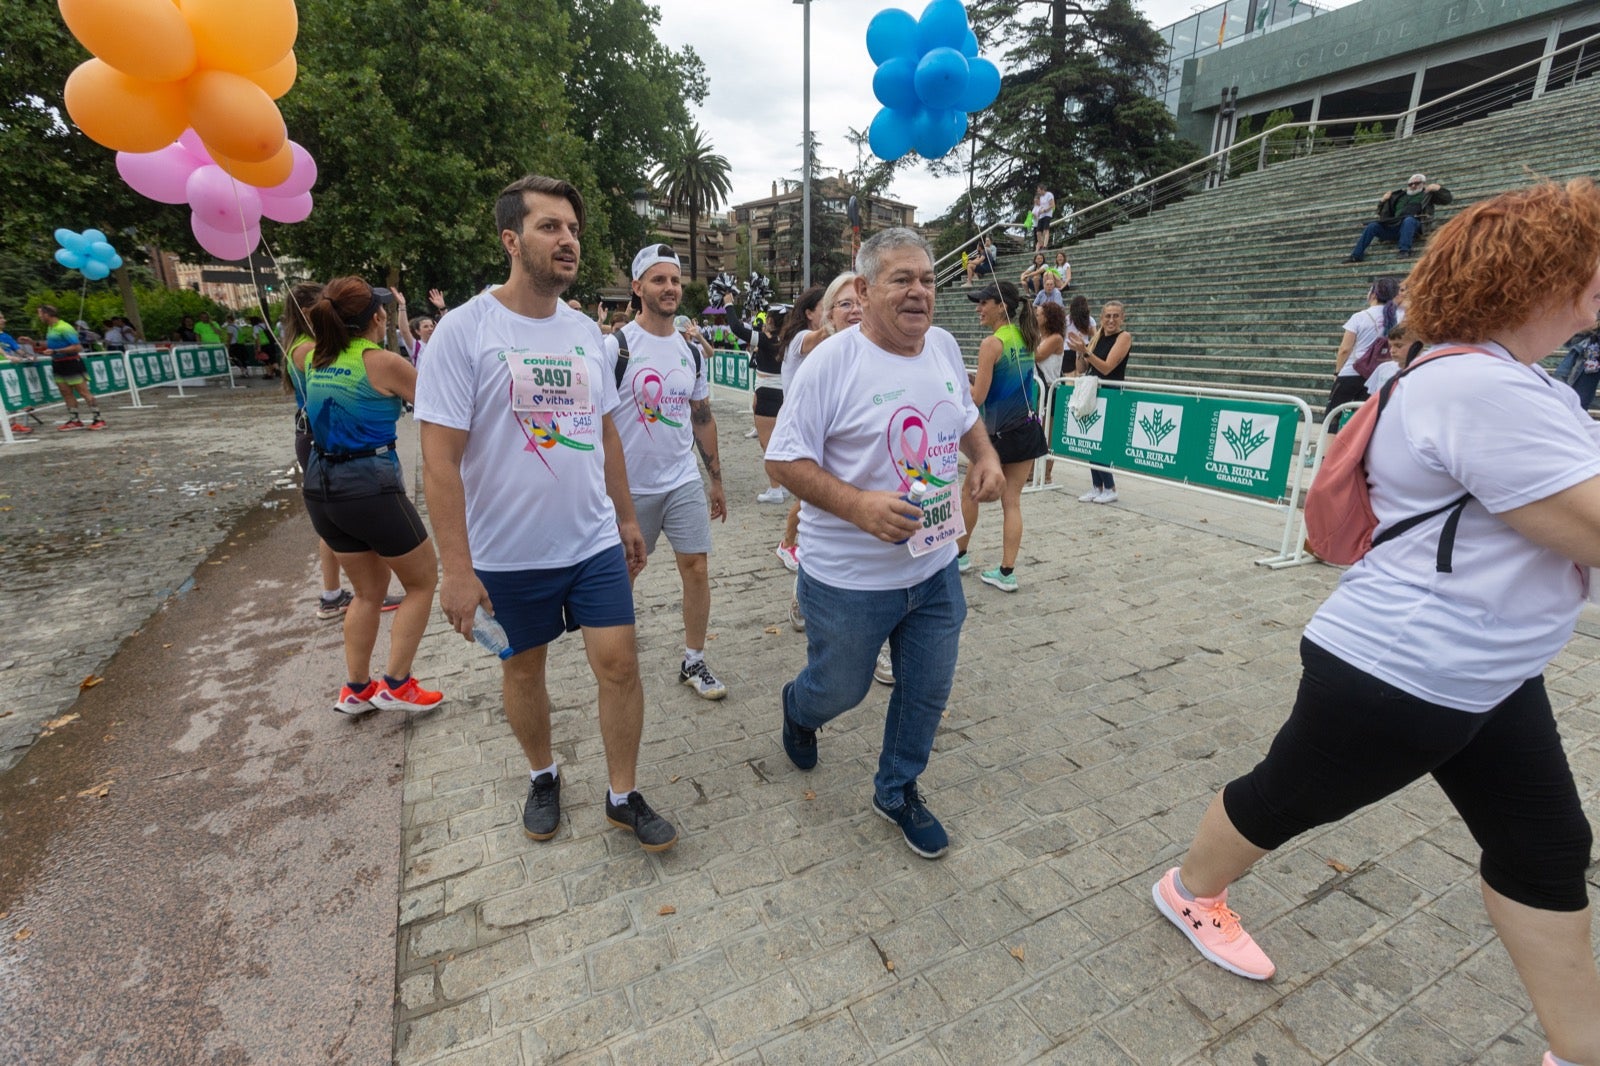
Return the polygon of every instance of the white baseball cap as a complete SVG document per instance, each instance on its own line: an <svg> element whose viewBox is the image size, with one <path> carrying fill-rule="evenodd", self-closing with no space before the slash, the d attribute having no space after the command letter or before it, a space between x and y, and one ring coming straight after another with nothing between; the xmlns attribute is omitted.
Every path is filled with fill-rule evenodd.
<svg viewBox="0 0 1600 1066"><path fill-rule="evenodd" d="M640 280L654 264L669 263L682 269L680 259L669 244L652 244L640 250L632 261L632 280Z"/></svg>

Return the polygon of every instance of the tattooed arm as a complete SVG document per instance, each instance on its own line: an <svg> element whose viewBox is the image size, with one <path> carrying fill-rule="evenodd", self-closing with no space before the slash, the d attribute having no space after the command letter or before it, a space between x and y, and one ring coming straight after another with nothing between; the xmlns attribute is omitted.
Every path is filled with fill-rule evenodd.
<svg viewBox="0 0 1600 1066"><path fill-rule="evenodd" d="M710 477L710 518L726 521L726 505L718 447L717 430L709 399L690 401L692 430L696 446Z"/></svg>

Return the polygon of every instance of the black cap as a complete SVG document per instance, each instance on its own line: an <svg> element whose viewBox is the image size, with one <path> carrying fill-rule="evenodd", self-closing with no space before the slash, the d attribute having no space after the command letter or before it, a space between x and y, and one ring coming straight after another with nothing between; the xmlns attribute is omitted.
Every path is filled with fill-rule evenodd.
<svg viewBox="0 0 1600 1066"><path fill-rule="evenodd" d="M1019 290L1009 282L991 282L979 290L966 294L969 301L976 303L986 300L993 300L1008 306L1013 306L1019 302L1021 298Z"/></svg>

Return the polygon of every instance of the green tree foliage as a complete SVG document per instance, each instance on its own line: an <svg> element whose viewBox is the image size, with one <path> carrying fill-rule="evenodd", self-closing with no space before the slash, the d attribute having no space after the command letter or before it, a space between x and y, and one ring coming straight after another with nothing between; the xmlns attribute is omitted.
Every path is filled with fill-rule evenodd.
<svg viewBox="0 0 1600 1066"><path fill-rule="evenodd" d="M699 217L715 210L731 194L730 167L726 158L713 152L703 133L695 123L678 133L653 176L654 186L673 208L687 213L689 218L690 252L689 279L698 281L698 229Z"/></svg>
<svg viewBox="0 0 1600 1066"><path fill-rule="evenodd" d="M944 161L946 168L971 166L969 189L942 221L980 225L1025 217L1036 185L1042 183L1057 197L1057 217L1177 167L1200 154L1193 145L1176 137L1174 120L1163 104L1146 94L1162 54L1162 42L1147 20L1125 0L970 0L969 13L980 41L1010 44L1003 54L1008 71L994 106L973 116L968 142Z"/></svg>
<svg viewBox="0 0 1600 1066"><path fill-rule="evenodd" d="M116 289L102 287L85 295L81 289L39 290L29 295L20 314L9 324L9 331L16 335L31 335L37 337L43 332L35 317L36 308L44 303L56 306L68 321L85 320L98 332L102 323L110 317L123 314L123 301ZM194 291L140 286L134 290L144 325L144 337L150 341L174 339L183 316L197 317L201 312L210 312L217 321L230 312L220 304Z"/></svg>
<svg viewBox="0 0 1600 1066"><path fill-rule="evenodd" d="M657 40L653 29L659 22L659 10L639 0L575 0L571 5L569 38L578 50L567 86L571 128L593 135L585 153L599 189L611 200L609 247L616 262L626 264L649 238L646 223L630 210L633 191L647 186L650 162L666 158L674 142L673 131L690 125L689 103L702 104L708 87L703 63L690 46L673 53Z"/></svg>

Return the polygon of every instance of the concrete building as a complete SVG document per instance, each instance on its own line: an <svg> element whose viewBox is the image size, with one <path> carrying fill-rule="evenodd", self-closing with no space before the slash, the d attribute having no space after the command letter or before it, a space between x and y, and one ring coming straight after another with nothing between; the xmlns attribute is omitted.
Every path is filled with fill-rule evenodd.
<svg viewBox="0 0 1600 1066"><path fill-rule="evenodd" d="M1329 6L1304 0L1225 0L1156 30L1166 43L1165 64L1150 93L1164 102L1170 111L1177 112L1185 61L1209 54L1331 11Z"/></svg>
<svg viewBox="0 0 1600 1066"><path fill-rule="evenodd" d="M738 246L736 260L727 267L742 279L754 268L767 276L782 300L800 291L803 272L801 260L802 198L800 184L786 179L781 183L774 181L770 197L735 205L730 214L742 240L748 235L748 242ZM881 196L858 197L862 238L883 229L896 226L915 227L916 207ZM853 235L846 219L848 201L855 189L844 179L834 176L815 178L821 212L835 217L836 222L844 222L839 251L853 258ZM814 235L819 220L813 218Z"/></svg>

